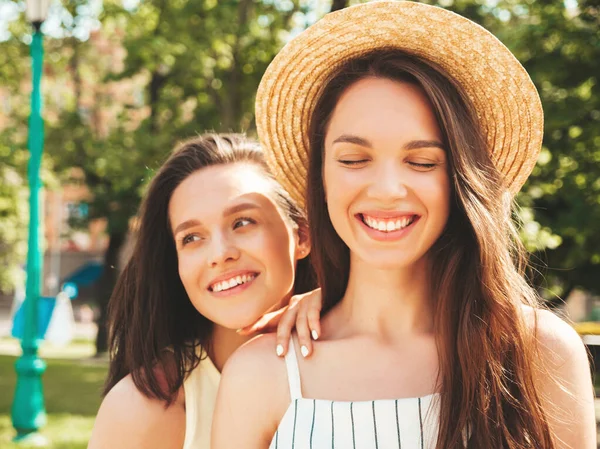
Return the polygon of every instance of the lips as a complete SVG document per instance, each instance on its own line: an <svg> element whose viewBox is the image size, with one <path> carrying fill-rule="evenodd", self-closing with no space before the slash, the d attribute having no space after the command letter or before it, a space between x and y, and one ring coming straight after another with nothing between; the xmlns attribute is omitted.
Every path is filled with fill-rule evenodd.
<svg viewBox="0 0 600 449"><path fill-rule="evenodd" d="M414 227L413 225L420 219L420 215L410 212L369 211L361 213L355 215L361 226L370 237L378 241L394 241L402 238Z"/></svg>
<svg viewBox="0 0 600 449"><path fill-rule="evenodd" d="M215 293L228 291L240 286L242 286L250 283L259 276L259 272L245 271L241 271L228 273L221 276L212 281L208 287L208 290Z"/></svg>

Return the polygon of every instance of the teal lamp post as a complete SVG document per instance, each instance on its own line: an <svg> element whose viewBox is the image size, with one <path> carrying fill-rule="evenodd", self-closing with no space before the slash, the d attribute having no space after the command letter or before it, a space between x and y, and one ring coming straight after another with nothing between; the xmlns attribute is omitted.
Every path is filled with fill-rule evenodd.
<svg viewBox="0 0 600 449"><path fill-rule="evenodd" d="M28 143L30 154L28 169L28 178L30 189L30 213L27 264L26 298L23 305L25 314L24 334L21 342L22 348L22 355L16 362L17 381L12 408L12 423L17 432L14 441L44 445L45 439L36 432L46 424L46 416L41 377L47 365L38 357L38 304L40 299L43 268L43 259L41 245L42 229L40 211L41 189L40 169L42 157L44 136L42 113L42 100L40 88L43 62L43 36L40 28L47 15L49 0L26 0L26 15L34 30L31 44L32 70L32 80L31 111L29 120Z"/></svg>

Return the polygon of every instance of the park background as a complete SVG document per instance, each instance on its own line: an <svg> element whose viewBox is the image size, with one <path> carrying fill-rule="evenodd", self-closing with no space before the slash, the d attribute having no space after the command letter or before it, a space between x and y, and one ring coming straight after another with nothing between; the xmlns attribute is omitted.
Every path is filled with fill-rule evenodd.
<svg viewBox="0 0 600 449"><path fill-rule="evenodd" d="M55 0L43 25L45 53L42 86L46 130L42 174L44 185L44 294L52 297L66 280L78 284L79 294L72 304L76 321L72 340L67 346L43 342L40 353L49 365L43 377L48 423L43 430L53 448L85 448L100 400L100 392L107 365L104 313L114 283L135 239L137 207L149 180L177 141L205 131L243 131L254 137L254 97L260 78L277 51L291 38L330 11L361 2L357 1L297 0ZM521 237L531 253L530 280L550 306L571 319L584 338L599 332L600 310L600 0L441 0L424 2L453 10L482 24L510 48L530 74L540 94L545 112L544 143L536 168L517 199ZM25 2L0 0L0 448L13 448L10 410L15 383L14 363L21 350L17 339L10 337L16 297L22 294L28 225L27 146L27 121L30 110L31 64L29 50L33 30L24 17Z"/></svg>

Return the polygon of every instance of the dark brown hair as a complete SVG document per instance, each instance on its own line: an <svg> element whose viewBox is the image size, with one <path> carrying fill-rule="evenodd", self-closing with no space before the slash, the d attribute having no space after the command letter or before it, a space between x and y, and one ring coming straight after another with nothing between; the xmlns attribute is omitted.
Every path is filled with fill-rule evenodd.
<svg viewBox="0 0 600 449"><path fill-rule="evenodd" d="M461 88L439 67L413 56L391 50L378 52L347 63L325 87L310 122L309 140L311 153L307 194L307 204L313 250L313 261L323 296L323 311L328 310L344 296L348 281L350 264L349 249L335 231L328 215L322 177L325 132L337 101L345 90L360 79L376 77L419 85L430 101L447 148L452 189L450 215L444 232L431 249L432 274L435 310L434 322L439 352L440 425L437 449L553 449L554 445L546 416L533 379L534 366L538 358L533 325L526 323L522 305L538 306L540 302L524 278L524 251L518 239L510 213L511 199L486 149L486 144L474 110ZM464 431L470 435L467 443Z"/></svg>
<svg viewBox="0 0 600 449"><path fill-rule="evenodd" d="M194 308L179 277L177 253L168 217L168 206L174 190L189 176L205 167L236 163L254 164L272 181L274 199L282 211L302 231L307 229L306 215L269 173L259 145L241 135L224 135L210 134L186 141L176 148L152 180L140 209L138 234L132 256L118 279L109 304L109 347L111 358L104 394L129 373L137 388L146 396L172 402L186 377L206 355L214 325ZM304 293L317 287L309 258L298 260L293 293Z"/></svg>

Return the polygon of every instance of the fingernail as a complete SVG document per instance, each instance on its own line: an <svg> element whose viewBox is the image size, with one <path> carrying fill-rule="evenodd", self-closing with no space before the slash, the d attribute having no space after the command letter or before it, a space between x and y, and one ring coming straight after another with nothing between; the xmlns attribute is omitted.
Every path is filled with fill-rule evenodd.
<svg viewBox="0 0 600 449"><path fill-rule="evenodd" d="M302 344L301 349L302 356L306 358L307 357L309 352L307 347L303 345Z"/></svg>
<svg viewBox="0 0 600 449"><path fill-rule="evenodd" d="M311 333L313 340L318 340L318 334L316 330L312 330Z"/></svg>
<svg viewBox="0 0 600 449"><path fill-rule="evenodd" d="M278 344L276 348L276 350L277 356L281 357L283 354L284 350L282 345L280 344Z"/></svg>
<svg viewBox="0 0 600 449"><path fill-rule="evenodd" d="M243 328L239 328L238 330L237 328L235 332L238 334L241 332L242 332Z"/></svg>

